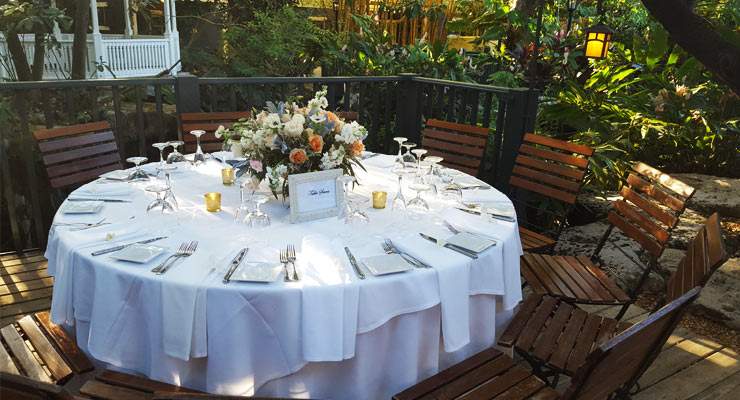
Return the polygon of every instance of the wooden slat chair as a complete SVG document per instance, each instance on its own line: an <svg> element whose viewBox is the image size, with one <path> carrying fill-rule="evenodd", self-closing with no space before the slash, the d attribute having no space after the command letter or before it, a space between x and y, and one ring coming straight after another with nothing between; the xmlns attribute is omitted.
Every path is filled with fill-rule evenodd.
<svg viewBox="0 0 740 400"><path fill-rule="evenodd" d="M122 163L115 135L107 121L95 122L50 129L43 129L35 131L33 135L38 145L52 188L57 189L73 188L96 179L102 173L122 168Z"/></svg>
<svg viewBox="0 0 740 400"><path fill-rule="evenodd" d="M96 375L93 379L86 381L79 390L81 397L103 400L134 399L152 399L157 392L163 392L175 394L181 394L196 395L201 394L201 392L161 382L142 377L109 370L104 370Z"/></svg>
<svg viewBox="0 0 740 400"><path fill-rule="evenodd" d="M488 141L489 132L488 128L449 122L430 118L426 123L420 146L428 151L427 155L439 156L445 158L441 165L461 171L476 177L480 175L482 164Z"/></svg>
<svg viewBox="0 0 740 400"><path fill-rule="evenodd" d="M524 136L509 182L512 188L511 197L517 209L520 236L524 250L532 252L544 252L552 250L560 233L565 226L566 217L575 203L588 169L589 160L593 153L593 149L587 146L538 135L529 133ZM546 209L542 207L543 200L547 200ZM534 220L543 221L543 223L532 222Z"/></svg>
<svg viewBox="0 0 740 400"><path fill-rule="evenodd" d="M511 347L532 365L536 372L542 377L562 374L573 376L593 350L630 325L611 318L588 313L559 299L534 294L527 297L505 331L501 335L498 344L505 347ZM719 267L729 258L721 236L719 216L715 212L704 224L689 244L687 253L670 279L662 299L658 303L658 307L675 300L696 287L702 287Z"/></svg>
<svg viewBox="0 0 740 400"><path fill-rule="evenodd" d="M75 400L75 397L63 388L54 384L36 381L32 379L19 375L0 371L0 398L4 400L14 400L18 399L29 400Z"/></svg>
<svg viewBox="0 0 740 400"><path fill-rule="evenodd" d="M10 252L0 253L0 327L13 322L24 315L37 311L50 309L53 281L47 272L47 260L39 249L30 249L20 252Z"/></svg>
<svg viewBox="0 0 740 400"><path fill-rule="evenodd" d="M155 392L152 400L241 400L245 399L256 400L286 400L288 399L276 398L233 396L224 395L204 394L189 393L167 392Z"/></svg>
<svg viewBox="0 0 740 400"><path fill-rule="evenodd" d="M393 400L435 399L439 400L468 399L522 400L527 399L608 399L614 397L628 397L629 390L637 381L654 359L680 320L687 307L699 295L699 289L695 288L664 307L645 320L629 328L592 351L573 377L569 386L562 395L550 387L530 371L514 364L513 360L495 349L487 349L395 395Z"/></svg>
<svg viewBox="0 0 740 400"><path fill-rule="evenodd" d="M61 327L51 323L48 312L40 312L33 315L27 315L16 322L0 329L2 340L0 347L0 371L8 373L22 375L39 382L60 384L65 382L74 374L80 374L93 370L93 365L64 331Z"/></svg>
<svg viewBox="0 0 740 400"><path fill-rule="evenodd" d="M625 198L614 202L614 208L608 214L609 226L600 240L591 258L580 256L546 255L525 252L521 259L521 272L527 283L535 293L559 297L569 302L593 304L621 305L622 309L616 319L621 318L642 288L650 273L657 269L657 260L661 255L670 237L670 233L677 224L688 200L694 192L693 188L643 163L637 163L620 192ZM597 258L615 227L624 234L638 243L646 254L649 261L637 283L627 293L601 270L593 260ZM619 246L614 246L639 266L643 265Z"/></svg>
<svg viewBox="0 0 740 400"><path fill-rule="evenodd" d="M220 151L223 146L223 140L215 137L214 131L221 125L228 128L241 119L248 119L251 115L250 111L241 111L237 112L209 112L187 113L180 113L181 138L185 143L185 153L192 153L196 151L196 137L188 133L194 130L204 130L206 133L200 137L201 148L205 152Z"/></svg>
<svg viewBox="0 0 740 400"><path fill-rule="evenodd" d="M339 111L335 112L336 115L347 123L358 121L359 115L359 113L354 111Z"/></svg>

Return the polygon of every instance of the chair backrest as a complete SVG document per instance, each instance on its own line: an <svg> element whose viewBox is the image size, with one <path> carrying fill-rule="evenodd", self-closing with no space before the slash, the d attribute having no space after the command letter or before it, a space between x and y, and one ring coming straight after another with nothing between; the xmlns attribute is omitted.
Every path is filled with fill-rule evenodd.
<svg viewBox="0 0 740 400"><path fill-rule="evenodd" d="M241 119L246 119L251 116L251 112L247 111L241 111L237 112L210 112L188 113L180 113L181 138L185 143L185 152L190 153L194 152L196 148L196 138L188 132L195 130L202 130L206 132L200 139L202 151L208 152L221 150L223 141L222 139L216 138L214 133L220 125L228 128Z"/></svg>
<svg viewBox="0 0 740 400"><path fill-rule="evenodd" d="M571 384L564 394L562 399L577 399L581 400L600 399L606 399L615 392L623 393L629 390L651 363L677 325L689 305L697 298L701 289L695 288L665 306L641 322L629 328L600 346L590 353L585 362L578 370L572 379Z"/></svg>
<svg viewBox="0 0 740 400"><path fill-rule="evenodd" d="M729 257L723 242L719 214L714 212L705 222L694 238L689 244L684 258L680 262L677 269L671 277L667 285L665 299L666 303L674 300L695 287L705 285L711 276Z"/></svg>
<svg viewBox="0 0 740 400"><path fill-rule="evenodd" d="M6 399L43 400L74 400L74 397L62 387L52 384L43 382L39 382L26 377L11 373L0 371L0 398Z"/></svg>
<svg viewBox="0 0 740 400"><path fill-rule="evenodd" d="M479 176L480 171L488 140L489 129L472 125L468 125L433 119L428 119L426 123L422 139L421 147L429 151L427 155L439 156L445 158L441 164L451 168L456 169L474 176Z"/></svg>
<svg viewBox="0 0 740 400"><path fill-rule="evenodd" d="M6 326L0 329L0 335L2 339L0 345L0 371L22 375L39 382L54 383L64 382L74 374L78 374L92 370L93 366L63 329L50 321L48 312L40 312L33 315L26 315L15 323Z"/></svg>
<svg viewBox="0 0 740 400"><path fill-rule="evenodd" d="M50 129L43 129L35 131L33 135L38 144L52 189L74 186L89 182L105 172L122 168L121 158L115 136L108 121L95 122Z"/></svg>
<svg viewBox="0 0 740 400"><path fill-rule="evenodd" d="M352 111L338 111L334 113L340 118L346 122L349 123L353 122L358 121L359 116L358 112Z"/></svg>
<svg viewBox="0 0 740 400"><path fill-rule="evenodd" d="M511 197L518 211L520 223L528 227L557 236L564 223L568 211L575 203L588 169L589 160L593 153L593 149L585 145L577 144L535 134L529 133L524 135L509 182L513 192ZM558 204L549 206L547 210L542 208L540 195ZM527 216L533 211L541 215L534 221ZM549 218L542 218L541 214L549 214ZM539 196L529 196L533 192Z"/></svg>
<svg viewBox="0 0 740 400"><path fill-rule="evenodd" d="M611 225L621 230L624 234L638 243L653 257L657 259L662 253L670 237L670 233L678 223L688 201L695 192L694 188L646 164L638 162L633 167L619 193L624 199L615 201L607 219Z"/></svg>

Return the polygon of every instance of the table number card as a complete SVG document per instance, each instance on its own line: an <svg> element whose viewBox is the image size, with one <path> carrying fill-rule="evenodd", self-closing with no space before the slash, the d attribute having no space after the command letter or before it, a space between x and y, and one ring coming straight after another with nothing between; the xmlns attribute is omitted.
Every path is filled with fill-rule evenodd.
<svg viewBox="0 0 740 400"><path fill-rule="evenodd" d="M341 169L331 170L289 175L288 180L290 199L290 219L291 223L301 222L337 216L343 201L343 189L337 179L343 173Z"/></svg>

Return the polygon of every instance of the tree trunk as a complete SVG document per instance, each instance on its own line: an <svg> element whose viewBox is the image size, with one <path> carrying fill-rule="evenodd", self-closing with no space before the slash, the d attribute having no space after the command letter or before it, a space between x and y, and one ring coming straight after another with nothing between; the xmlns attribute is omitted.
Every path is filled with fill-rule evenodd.
<svg viewBox="0 0 740 400"><path fill-rule="evenodd" d="M74 35L72 53L72 64L71 79L86 79L87 48L87 30L90 12L89 9L90 4L88 0L76 0L74 14Z"/></svg>
<svg viewBox="0 0 740 400"><path fill-rule="evenodd" d="M25 51L17 33L13 31L5 31L4 33L6 40L9 53L10 53L16 74L16 78L20 81L30 81L32 78L31 70L27 59Z"/></svg>
<svg viewBox="0 0 740 400"><path fill-rule="evenodd" d="M34 54L32 68L32 80L38 81L43 79L44 61L45 57L46 43L46 32L40 28L35 30L34 35L35 36L34 43Z"/></svg>
<svg viewBox="0 0 740 400"><path fill-rule="evenodd" d="M736 94L740 94L740 47L725 39L702 17L694 13L686 3L672 0L642 0L642 2L654 18L659 21L669 33L674 41L686 51L697 59L720 80L727 84Z"/></svg>

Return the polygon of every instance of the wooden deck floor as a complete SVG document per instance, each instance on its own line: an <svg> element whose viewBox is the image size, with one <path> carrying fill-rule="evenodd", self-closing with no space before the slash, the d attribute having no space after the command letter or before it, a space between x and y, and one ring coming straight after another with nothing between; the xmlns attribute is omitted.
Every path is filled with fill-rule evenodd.
<svg viewBox="0 0 740 400"><path fill-rule="evenodd" d="M670 338L659 357L641 379L639 392L632 397L636 400L727 400L740 398L740 357L737 351L679 327ZM0 253L0 326L4 326L23 315L50 308L53 279L46 274L47 263L40 251L30 251L22 254ZM637 322L646 316L648 312L634 305L628 312L625 319L631 322ZM618 311L617 307L594 306L582 307L588 311L610 316L614 316ZM564 378L558 386L562 389L569 381Z"/></svg>

